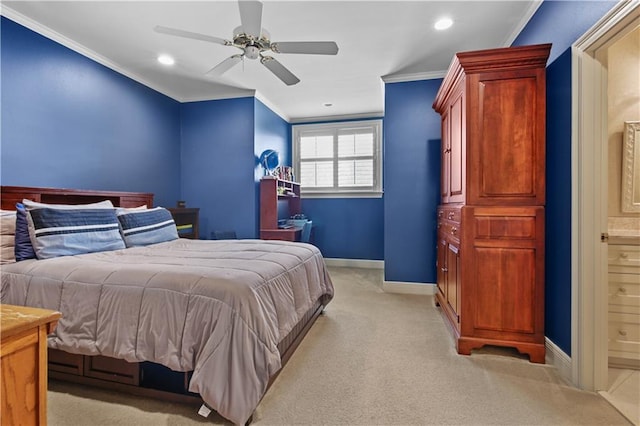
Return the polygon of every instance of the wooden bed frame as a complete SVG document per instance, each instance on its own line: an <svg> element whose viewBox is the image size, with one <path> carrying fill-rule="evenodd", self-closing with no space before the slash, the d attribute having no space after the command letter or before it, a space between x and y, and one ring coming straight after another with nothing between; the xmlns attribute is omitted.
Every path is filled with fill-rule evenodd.
<svg viewBox="0 0 640 426"><path fill-rule="evenodd" d="M101 356L91 356L72 354L59 350L49 349L49 378L79 383L174 402L202 404L202 400L199 395L188 391L191 372L177 372L155 363L150 362L130 363L124 360ZM15 210L15 204L25 199L52 204L82 204L109 200L117 207L136 207L144 204L153 207L153 193L101 191L69 189L8 186L0 186L0 207L5 210ZM327 303L326 299L321 297L294 328L278 345L282 358L283 367L290 358ZM281 369L270 380L267 389L271 386Z"/></svg>

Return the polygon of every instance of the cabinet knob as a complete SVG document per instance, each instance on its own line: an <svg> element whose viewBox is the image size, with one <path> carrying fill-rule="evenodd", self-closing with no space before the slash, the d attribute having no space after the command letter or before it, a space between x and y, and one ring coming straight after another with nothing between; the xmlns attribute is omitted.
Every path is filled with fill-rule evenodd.
<svg viewBox="0 0 640 426"><path fill-rule="evenodd" d="M627 259L628 258L628 254L624 252L621 252L620 254L620 258L625 259Z"/></svg>
<svg viewBox="0 0 640 426"><path fill-rule="evenodd" d="M454 217L454 213L453 212L449 212L448 215L448 219L452 219Z"/></svg>
<svg viewBox="0 0 640 426"><path fill-rule="evenodd" d="M444 151L444 153L449 153L451 152L451 148L446 148Z"/></svg>
<svg viewBox="0 0 640 426"><path fill-rule="evenodd" d="M619 335L622 336L626 336L627 334L626 330L618 330Z"/></svg>
<svg viewBox="0 0 640 426"><path fill-rule="evenodd" d="M456 235L457 231L457 228L456 227L452 227L451 232L453 235Z"/></svg>
<svg viewBox="0 0 640 426"><path fill-rule="evenodd" d="M626 288L622 287L620 287L618 291L618 292L622 294L626 294L627 291Z"/></svg>
<svg viewBox="0 0 640 426"><path fill-rule="evenodd" d="M442 267L441 270L443 272L448 272L448 269L444 267Z"/></svg>

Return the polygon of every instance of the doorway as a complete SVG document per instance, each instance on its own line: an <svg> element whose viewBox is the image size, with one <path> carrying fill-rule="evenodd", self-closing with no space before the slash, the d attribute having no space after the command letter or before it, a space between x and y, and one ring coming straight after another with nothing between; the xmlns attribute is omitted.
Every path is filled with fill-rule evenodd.
<svg viewBox="0 0 640 426"><path fill-rule="evenodd" d="M572 49L573 80L572 179L572 381L579 388L594 391L607 391L609 386L608 369L608 296L607 275L608 271L606 234L608 227L608 135L607 131L608 123L607 51L610 46L627 35L640 25L640 3L627 1L619 3L588 32L575 42Z"/></svg>

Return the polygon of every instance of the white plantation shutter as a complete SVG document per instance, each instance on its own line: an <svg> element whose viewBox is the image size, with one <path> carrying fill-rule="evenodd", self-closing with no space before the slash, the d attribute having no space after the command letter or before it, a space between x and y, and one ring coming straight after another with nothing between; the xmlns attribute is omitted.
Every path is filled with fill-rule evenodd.
<svg viewBox="0 0 640 426"><path fill-rule="evenodd" d="M294 150L294 170L298 174L301 186L301 193L306 196L382 196L382 161L381 157L382 147L381 120L293 126Z"/></svg>

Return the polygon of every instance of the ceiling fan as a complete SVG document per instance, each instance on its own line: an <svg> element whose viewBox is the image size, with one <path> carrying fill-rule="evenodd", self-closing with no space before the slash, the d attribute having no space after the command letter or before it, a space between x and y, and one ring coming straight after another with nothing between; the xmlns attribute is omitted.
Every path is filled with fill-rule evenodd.
<svg viewBox="0 0 640 426"><path fill-rule="evenodd" d="M243 58L254 59L259 59L262 64L287 85L295 85L300 81L297 77L273 57L264 53L270 51L275 53L292 54L306 54L337 55L338 47L334 41L305 41L271 42L269 33L262 27L262 10L263 6L260 1L248 0L239 0L239 6L241 25L233 30L233 39L229 40L193 32L161 26L155 26L154 30L159 33L210 42L227 46L232 46L240 49L242 53L230 56L210 70L205 74L212 75L221 75L243 60Z"/></svg>

